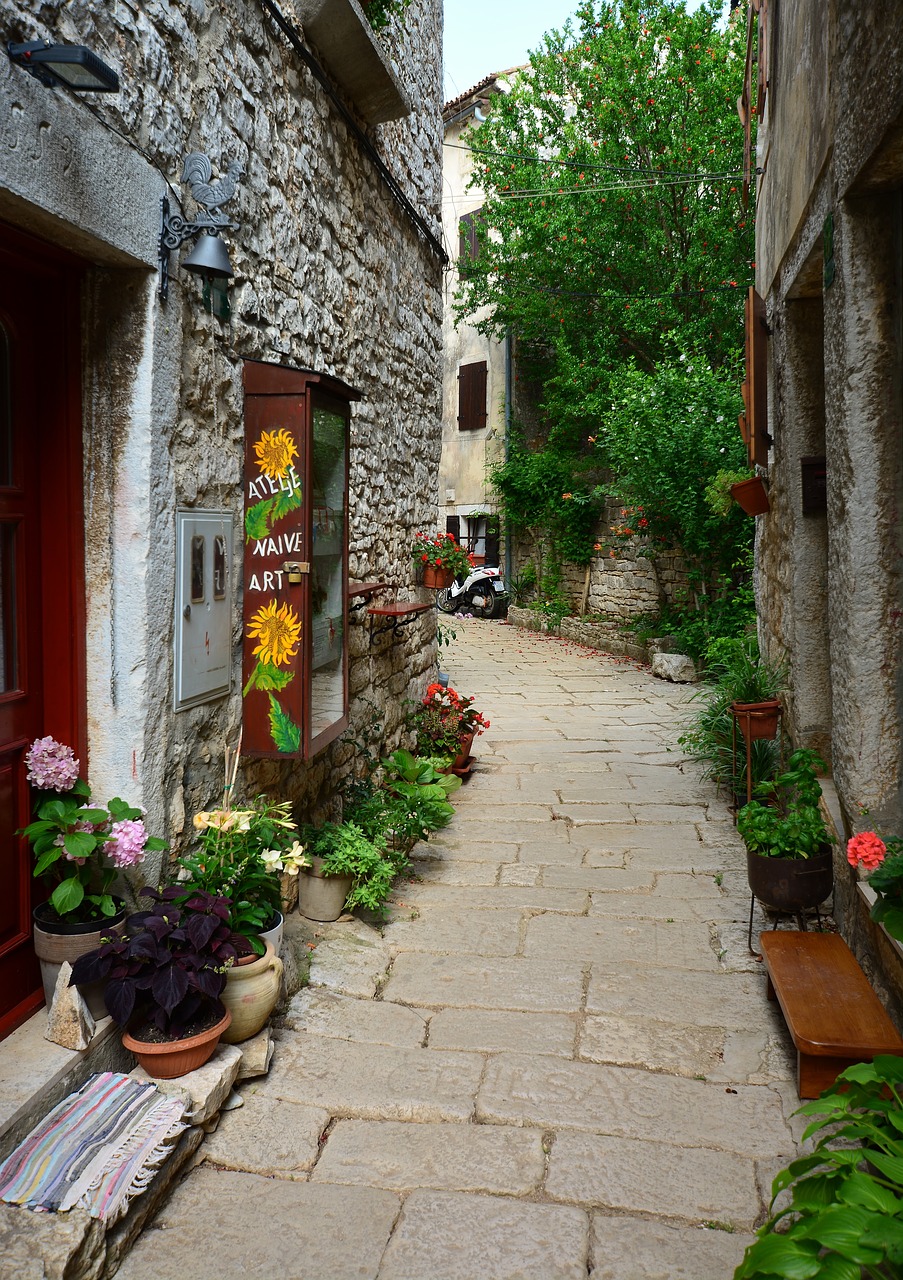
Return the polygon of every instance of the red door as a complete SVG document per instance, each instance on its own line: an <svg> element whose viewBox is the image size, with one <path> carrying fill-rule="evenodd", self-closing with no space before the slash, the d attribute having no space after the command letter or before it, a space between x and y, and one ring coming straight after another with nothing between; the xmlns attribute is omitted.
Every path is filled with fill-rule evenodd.
<svg viewBox="0 0 903 1280"><path fill-rule="evenodd" d="M31 908L48 893L32 879L30 848L14 831L30 821L30 800L23 756L32 739L49 733L84 753L84 589L77 265L47 245L0 226L0 1036L9 1032L42 1002L39 968L32 947Z"/></svg>

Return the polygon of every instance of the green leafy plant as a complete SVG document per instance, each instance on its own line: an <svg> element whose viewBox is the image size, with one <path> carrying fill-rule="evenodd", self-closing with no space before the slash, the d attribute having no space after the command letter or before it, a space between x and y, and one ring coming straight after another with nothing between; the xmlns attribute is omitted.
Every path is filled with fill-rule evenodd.
<svg viewBox="0 0 903 1280"><path fill-rule="evenodd" d="M865 868L871 872L868 882L877 896L870 913L872 919L883 925L889 934L896 939L903 941L903 840L899 837L888 837L885 841L874 832L862 832L853 836L847 843L847 858L852 866Z"/></svg>
<svg viewBox="0 0 903 1280"><path fill-rule="evenodd" d="M421 702L413 705L406 716L406 727L416 734L416 746L418 753L424 756L445 755L454 758L460 751L464 738L471 734L480 735L491 723L474 708L472 698L460 695L453 688L434 683L429 686Z"/></svg>
<svg viewBox="0 0 903 1280"><path fill-rule="evenodd" d="M439 534L433 537L422 533L418 533L412 546L411 557L415 567L444 569L452 573L456 578L469 575L473 568L473 557L459 544L451 533Z"/></svg>
<svg viewBox="0 0 903 1280"><path fill-rule="evenodd" d="M277 803L260 794L248 808L204 811L195 815L194 826L198 834L198 845L178 860L182 901L204 892L229 901L228 923L233 932L248 939L251 950L261 956L266 949L258 935L269 927L280 906L280 884L277 873L284 870L293 875L309 863L298 837L289 802Z"/></svg>
<svg viewBox="0 0 903 1280"><path fill-rule="evenodd" d="M705 502L713 513L726 521L735 509L736 504L731 492L731 487L751 478L752 473L748 469L742 470L719 470L705 488L704 495Z"/></svg>
<svg viewBox="0 0 903 1280"><path fill-rule="evenodd" d="M377 31L385 29L389 24L393 16L402 17L411 0L363 0L363 8L368 21L373 30Z"/></svg>
<svg viewBox="0 0 903 1280"><path fill-rule="evenodd" d="M757 799L741 807L737 816L737 829L749 851L765 857L806 859L824 852L831 842L818 802L822 793L815 770L826 770L827 766L817 753L808 749L799 749L790 756L786 770L771 781L765 781L756 788L756 794L769 799L772 803L764 805Z"/></svg>
<svg viewBox="0 0 903 1280"><path fill-rule="evenodd" d="M148 836L143 823L143 811L115 797L105 806L92 805L89 785L78 775L79 763L71 748L49 737L33 741L25 756L28 781L47 796L36 806L36 820L19 832L32 843L36 859L33 874L54 885L48 904L59 920L71 923L102 921L116 914L117 906L110 890L117 873L142 863L148 851L163 851L167 846L163 840Z"/></svg>
<svg viewBox="0 0 903 1280"><path fill-rule="evenodd" d="M729 787L735 795L746 791L746 754L742 736L736 729L729 709L733 703L761 702L778 696L786 682L786 666L761 656L755 636L745 636L724 642L710 668L715 681L694 695L694 701L702 704L678 742L689 757L703 764L703 776ZM752 742L751 758L753 790L773 775L777 764L776 743L764 740ZM735 759L734 750L735 740L740 740Z"/></svg>
<svg viewBox="0 0 903 1280"><path fill-rule="evenodd" d="M306 849L310 855L323 858L322 872L326 875L346 875L352 877L352 884L344 905L348 911L360 906L380 916L386 915L386 902L395 877L409 865L406 855L402 850L389 849L384 835L369 836L355 823L346 821L340 824L327 823L320 827L302 827Z"/></svg>
<svg viewBox="0 0 903 1280"><path fill-rule="evenodd" d="M872 1063L860 1063L846 1069L820 1099L804 1105L797 1113L817 1117L804 1132L804 1141L820 1134L813 1152L792 1162L772 1183L771 1215L735 1272L733 1280L857 1280L900 1280L903 1268L903 1058L879 1055ZM775 1213L776 1200L789 1190L790 1203Z"/></svg>

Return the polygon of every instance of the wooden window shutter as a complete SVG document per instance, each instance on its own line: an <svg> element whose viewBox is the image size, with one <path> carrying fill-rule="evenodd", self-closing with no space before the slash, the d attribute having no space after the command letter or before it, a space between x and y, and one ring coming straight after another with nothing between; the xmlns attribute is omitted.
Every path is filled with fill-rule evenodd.
<svg viewBox="0 0 903 1280"><path fill-rule="evenodd" d="M456 541L460 542L460 517L456 515L446 516L446 533L452 534Z"/></svg>
<svg viewBox="0 0 903 1280"><path fill-rule="evenodd" d="M769 448L772 442L768 429L767 388L767 345L768 333L764 299L750 286L745 307L745 379L742 389L745 413L739 418L741 433L747 446L750 465L767 466Z"/></svg>
<svg viewBox="0 0 903 1280"><path fill-rule="evenodd" d="M473 430L485 428L487 421L487 384L488 370L486 360L460 366L458 375L459 389L459 400L458 423L459 430Z"/></svg>
<svg viewBox="0 0 903 1280"><path fill-rule="evenodd" d="M490 566L497 567L500 561L500 522L498 516L489 516L487 520L487 530L485 542L485 563Z"/></svg>
<svg viewBox="0 0 903 1280"><path fill-rule="evenodd" d="M459 223L459 238L458 267L459 273L464 273L470 264L477 261L480 248L477 227L482 218L482 209L478 209L460 218Z"/></svg>

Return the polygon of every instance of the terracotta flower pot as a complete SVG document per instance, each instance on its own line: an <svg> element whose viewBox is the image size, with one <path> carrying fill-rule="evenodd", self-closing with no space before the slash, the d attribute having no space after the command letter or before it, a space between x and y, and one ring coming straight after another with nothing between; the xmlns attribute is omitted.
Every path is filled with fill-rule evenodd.
<svg viewBox="0 0 903 1280"><path fill-rule="evenodd" d="M274 953L272 945L268 941L264 956L251 958L234 965L227 970L225 987L221 997L223 1003L231 1014L231 1024L222 1034L223 1043L237 1044L255 1035L263 1028L278 1000L283 970L283 963Z"/></svg>
<svg viewBox="0 0 903 1280"><path fill-rule="evenodd" d="M49 1007L52 1001L60 967L66 960L70 963L98 947L103 937L123 933L126 913L124 903L117 899L120 909L104 922L72 923L58 921L48 904L39 904L33 911L33 935L35 952L39 960L46 1003ZM103 983L97 982L79 988L93 1017L97 1020L108 1016L103 996Z"/></svg>
<svg viewBox="0 0 903 1280"><path fill-rule="evenodd" d="M730 709L731 713L735 718L745 741L750 742L754 740L773 740L776 736L782 709L782 705L779 699L771 699L757 703L732 703Z"/></svg>
<svg viewBox="0 0 903 1280"><path fill-rule="evenodd" d="M768 494L761 478L758 476L731 486L730 491L733 498L741 507L746 514L756 516L770 511L770 504Z"/></svg>
<svg viewBox="0 0 903 1280"><path fill-rule="evenodd" d="M172 1079L182 1076L206 1063L212 1055L220 1039L231 1023L232 1015L227 1009L224 1017L212 1027L191 1037L162 1043L147 1042L136 1039L128 1032L122 1034L122 1045L138 1057L139 1063L149 1076L160 1079Z"/></svg>
<svg viewBox="0 0 903 1280"><path fill-rule="evenodd" d="M423 586L429 589L445 589L450 586L454 580L454 575L451 571L444 568L435 568L431 566L425 566L423 570Z"/></svg>

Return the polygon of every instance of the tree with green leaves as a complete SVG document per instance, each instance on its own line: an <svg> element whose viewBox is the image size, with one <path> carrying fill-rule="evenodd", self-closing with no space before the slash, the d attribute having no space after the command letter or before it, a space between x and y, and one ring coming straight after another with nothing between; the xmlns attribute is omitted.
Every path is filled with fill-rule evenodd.
<svg viewBox="0 0 903 1280"><path fill-rule="evenodd" d="M625 478L620 497L652 508L667 497L665 485L644 493L643 468L623 469L633 424L626 404L646 396L645 422L655 428L655 383L666 380L658 422L669 427L682 376L690 365L700 371L688 400L706 420L703 454L691 456L700 442L690 437L680 470L703 490L718 470L742 466L743 452L736 429L740 382L735 363L743 334L743 294L753 270L753 218L742 199L742 134L735 105L742 85L745 30L737 20L724 21L715 0L688 14L683 0L586 0L562 31L551 31L527 68L511 77L509 91L496 94L487 120L465 134L473 155L473 183L486 193L477 235L480 249L463 274L458 316L480 315L479 329L514 335L540 383L546 435L532 468L573 496L558 503L591 498L607 468ZM508 513L517 524L524 485L515 474L524 461L518 451L494 476ZM667 533L674 543L689 536L705 560L708 541L697 503L691 530L671 506ZM585 562L593 542L587 530L577 557ZM712 570L731 562L732 550L721 548ZM748 534L733 522L731 535L748 542Z"/></svg>

